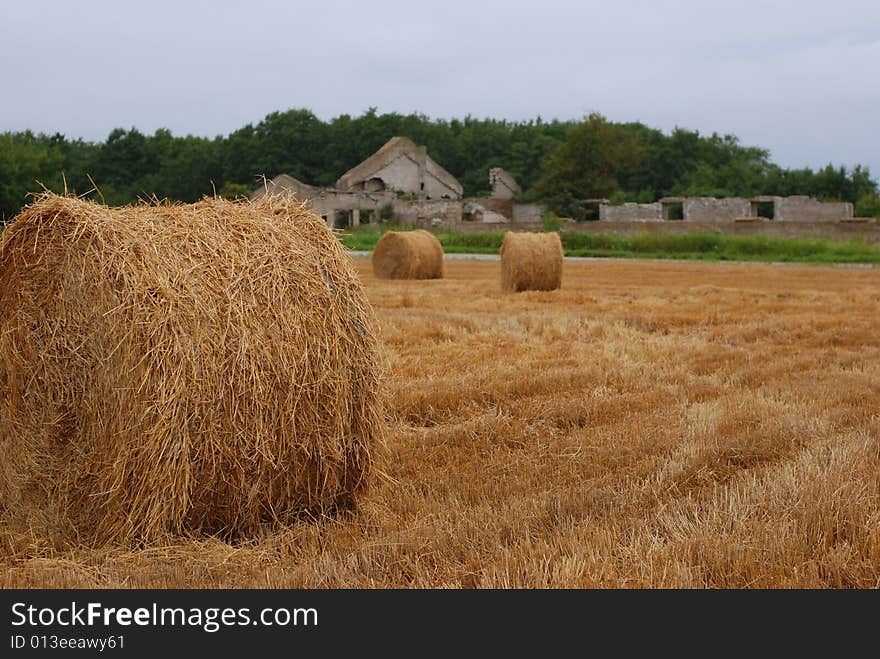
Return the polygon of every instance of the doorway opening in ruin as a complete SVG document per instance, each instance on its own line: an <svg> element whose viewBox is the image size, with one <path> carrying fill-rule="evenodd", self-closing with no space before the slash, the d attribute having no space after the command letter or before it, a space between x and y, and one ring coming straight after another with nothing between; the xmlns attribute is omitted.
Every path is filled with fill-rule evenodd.
<svg viewBox="0 0 880 659"><path fill-rule="evenodd" d="M760 217L772 220L775 218L775 202L771 201L755 201L751 203L751 215L754 217Z"/></svg>
<svg viewBox="0 0 880 659"><path fill-rule="evenodd" d="M662 204L663 218L665 220L684 220L684 215L683 202L668 202Z"/></svg>
<svg viewBox="0 0 880 659"><path fill-rule="evenodd" d="M600 202L588 202L583 203L583 220L588 221L596 221L600 219Z"/></svg>
<svg viewBox="0 0 880 659"><path fill-rule="evenodd" d="M333 217L332 228L339 229L349 228L351 226L352 214L350 210L338 210L334 212L331 212Z"/></svg>
<svg viewBox="0 0 880 659"><path fill-rule="evenodd" d="M360 224L369 224L377 222L377 211L374 209L364 209L360 211Z"/></svg>

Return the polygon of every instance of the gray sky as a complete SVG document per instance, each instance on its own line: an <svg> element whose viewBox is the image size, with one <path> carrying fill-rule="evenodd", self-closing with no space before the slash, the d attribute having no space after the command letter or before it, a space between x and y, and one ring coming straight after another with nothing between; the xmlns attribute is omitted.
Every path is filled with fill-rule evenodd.
<svg viewBox="0 0 880 659"><path fill-rule="evenodd" d="M787 167L868 164L875 179L880 175L880 8L879 0L605 1L542 1L340 2L329 0L306 2L165 1L136 2L0 0L0 72L4 94L0 107L0 130L60 131L69 136L102 141L113 127L135 127L148 133L165 126L175 134L218 135L259 120L271 111L307 106L324 119L343 113L358 115L372 105L383 111L420 111L433 117L576 118L595 110L615 121L637 120L667 131L676 126L738 135L744 144L768 147L775 162Z"/></svg>

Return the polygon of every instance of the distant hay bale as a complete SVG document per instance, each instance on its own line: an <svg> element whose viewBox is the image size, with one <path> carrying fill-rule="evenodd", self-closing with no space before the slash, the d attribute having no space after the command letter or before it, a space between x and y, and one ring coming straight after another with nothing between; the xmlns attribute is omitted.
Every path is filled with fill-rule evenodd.
<svg viewBox="0 0 880 659"><path fill-rule="evenodd" d="M269 196L250 204L207 199L192 205L142 205L111 209L86 201L46 194L22 212L4 232L0 248L0 514L7 528L90 543L150 543L172 535L220 534L238 536L306 512L320 512L355 503L383 440L374 316L347 256L325 223L289 197Z"/></svg>
<svg viewBox="0 0 880 659"><path fill-rule="evenodd" d="M438 239L430 232L423 230L401 232L388 231L380 239L375 246L372 257L373 272L378 279L434 279L443 277L443 249Z"/></svg>
<svg viewBox="0 0 880 659"><path fill-rule="evenodd" d="M559 234L555 232L543 233L517 232L507 231L500 250L501 266L502 290L506 292L515 292L531 290L547 291L557 289L561 286L563 259L563 251Z"/></svg>

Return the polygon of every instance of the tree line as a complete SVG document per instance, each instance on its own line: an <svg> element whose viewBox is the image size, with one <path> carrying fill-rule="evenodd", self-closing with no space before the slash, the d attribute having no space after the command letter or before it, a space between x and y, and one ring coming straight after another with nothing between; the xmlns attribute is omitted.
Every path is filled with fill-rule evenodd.
<svg viewBox="0 0 880 659"><path fill-rule="evenodd" d="M26 131L0 133L0 218L12 219L31 194L43 188L90 195L114 206L152 197L190 202L207 195L242 196L254 189L263 175L269 178L284 172L312 185L332 186L340 175L372 154L390 138L400 134L426 146L430 155L462 183L466 197L489 193L488 170L502 166L522 185L521 200L542 202L559 215L591 219L589 199L608 198L614 203L629 201L650 202L665 196L751 196L759 194L810 195L825 200L850 201L857 205L856 214L880 216L878 186L866 167L828 166L822 169L785 169L771 162L766 149L741 145L736 136L711 134L679 128L668 133L637 123L615 123L595 113L577 121L511 121L468 117L453 120L433 119L421 114L379 113L373 108L357 117L345 114L324 122L306 108L268 114L263 120L218 137L175 136L163 128L148 136L136 129L114 129L102 143Z"/></svg>

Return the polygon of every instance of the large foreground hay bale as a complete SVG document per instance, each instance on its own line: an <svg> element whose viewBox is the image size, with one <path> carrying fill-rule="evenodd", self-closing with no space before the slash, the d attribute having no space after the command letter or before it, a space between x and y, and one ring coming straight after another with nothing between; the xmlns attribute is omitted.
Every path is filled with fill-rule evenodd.
<svg viewBox="0 0 880 659"><path fill-rule="evenodd" d="M388 231L380 239L375 246L372 257L373 274L378 278L387 279L431 279L443 277L443 249L438 239L430 232L423 230L401 232Z"/></svg>
<svg viewBox="0 0 880 659"><path fill-rule="evenodd" d="M341 246L324 223L291 198L267 197L252 204L207 199L192 205L143 205L112 209L89 202L46 194L24 210L4 233L0 249L0 511L7 526L94 543L155 541L172 534L216 533L238 535L254 531L258 525L350 504L365 483L382 431L373 312Z"/></svg>
<svg viewBox="0 0 880 659"><path fill-rule="evenodd" d="M545 291L557 289L561 286L563 259L563 251L559 234L555 232L543 233L515 232L508 231L505 235L500 251L501 263L502 291L513 292L532 290L541 290Z"/></svg>

